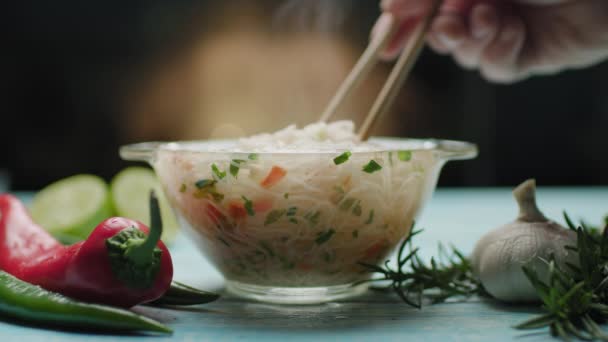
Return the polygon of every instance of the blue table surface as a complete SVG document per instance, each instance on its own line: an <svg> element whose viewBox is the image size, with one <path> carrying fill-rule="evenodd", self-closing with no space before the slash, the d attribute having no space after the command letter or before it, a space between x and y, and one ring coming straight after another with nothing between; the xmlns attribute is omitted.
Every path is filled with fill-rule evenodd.
<svg viewBox="0 0 608 342"><path fill-rule="evenodd" d="M408 307L390 295L367 294L361 297L338 302L311 306L282 306L251 302L225 297L214 303L181 310L141 308L135 309L170 325L174 330L173 336L90 334L44 329L0 321L0 340L17 341L82 341L139 341L143 340L210 341L251 340L272 341L308 341L312 340L377 341L431 340L446 341L554 341L546 331L527 333L515 330L511 326L528 318L539 310L533 307L506 306L490 300L474 299L464 302L457 302L427 306L420 310ZM438 189L420 217L418 226L426 229L417 239L423 256L428 257L435 254L438 241L450 243L466 252L471 252L476 241L484 232L514 219L517 211L508 188L474 189ZM540 188L538 194L539 204L546 215L561 222L561 211L567 208L572 217L583 218L597 224L608 211L608 187L567 188ZM171 247L175 266L175 279L207 289L221 289L223 281L221 276L197 251L183 233ZM32 194L20 194L27 199Z"/></svg>

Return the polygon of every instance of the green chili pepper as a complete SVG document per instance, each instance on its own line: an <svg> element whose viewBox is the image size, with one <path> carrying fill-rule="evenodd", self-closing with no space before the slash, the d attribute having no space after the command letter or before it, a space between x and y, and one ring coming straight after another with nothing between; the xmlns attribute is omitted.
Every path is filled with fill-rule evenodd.
<svg viewBox="0 0 608 342"><path fill-rule="evenodd" d="M68 327L111 330L116 331L150 331L164 333L172 333L171 329L159 322L123 309L103 305L83 303L20 280L5 272L0 270L0 315L7 316L29 322Z"/></svg>
<svg viewBox="0 0 608 342"><path fill-rule="evenodd" d="M152 305L173 305L182 306L202 304L208 303L217 300L220 296L217 294L200 290L178 282L173 281L169 290L160 298L150 303Z"/></svg>

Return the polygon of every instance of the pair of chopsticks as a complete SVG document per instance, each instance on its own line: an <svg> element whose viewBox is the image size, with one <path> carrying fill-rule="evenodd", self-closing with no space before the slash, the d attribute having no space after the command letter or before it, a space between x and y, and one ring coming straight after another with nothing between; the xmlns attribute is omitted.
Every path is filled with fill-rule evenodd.
<svg viewBox="0 0 608 342"><path fill-rule="evenodd" d="M360 127L357 134L361 142L368 139L372 127L379 117L391 107L400 89L408 77L424 45L425 36L442 2L441 0L434 0L433 7L430 13L417 25L400 55L380 92ZM379 33L381 35L371 41L345 80L341 85L320 118L320 122L327 122L335 113L337 109L357 86L369 73L378 62L380 53L386 46L398 28L398 21L391 15L389 29Z"/></svg>

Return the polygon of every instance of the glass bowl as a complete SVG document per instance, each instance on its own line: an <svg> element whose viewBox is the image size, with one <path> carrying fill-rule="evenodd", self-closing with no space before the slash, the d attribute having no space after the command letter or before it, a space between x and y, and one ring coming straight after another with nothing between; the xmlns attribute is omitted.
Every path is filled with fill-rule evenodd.
<svg viewBox="0 0 608 342"><path fill-rule="evenodd" d="M155 170L180 223L202 252L225 277L227 289L238 296L267 302L294 304L321 303L360 294L366 290L366 285L353 285L371 276L359 262L376 264L384 261L394 248L409 234L413 221L434 191L441 168L449 160L474 158L477 154L476 146L467 142L386 138L373 138L369 141L381 146L378 151L368 152L345 151L254 153L237 150L237 141L150 142L123 146L120 151L122 159L148 162Z"/></svg>

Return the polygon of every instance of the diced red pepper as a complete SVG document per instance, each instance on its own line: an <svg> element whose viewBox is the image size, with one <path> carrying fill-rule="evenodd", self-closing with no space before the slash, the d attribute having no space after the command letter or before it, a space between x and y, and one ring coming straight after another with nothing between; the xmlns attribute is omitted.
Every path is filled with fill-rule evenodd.
<svg viewBox="0 0 608 342"><path fill-rule="evenodd" d="M302 262L296 265L297 269L305 271L310 271L313 267L313 265L309 263L306 262Z"/></svg>
<svg viewBox="0 0 608 342"><path fill-rule="evenodd" d="M230 202L228 206L228 212L230 216L231 217L235 219L242 219L246 217L247 216L247 212L242 203L238 202Z"/></svg>
<svg viewBox="0 0 608 342"><path fill-rule="evenodd" d="M287 173L288 172L284 169L278 166L273 166L269 173L264 180L260 183L262 187L269 188L273 186L279 182Z"/></svg>
<svg viewBox="0 0 608 342"><path fill-rule="evenodd" d="M273 204L272 200L268 199L261 199L257 200L253 200L253 207L255 212L258 213L263 213L268 211L273 208Z"/></svg>
<svg viewBox="0 0 608 342"><path fill-rule="evenodd" d="M366 259L372 259L377 258L380 254L386 250L387 246L387 242L385 241L380 241L365 250L364 255Z"/></svg>

